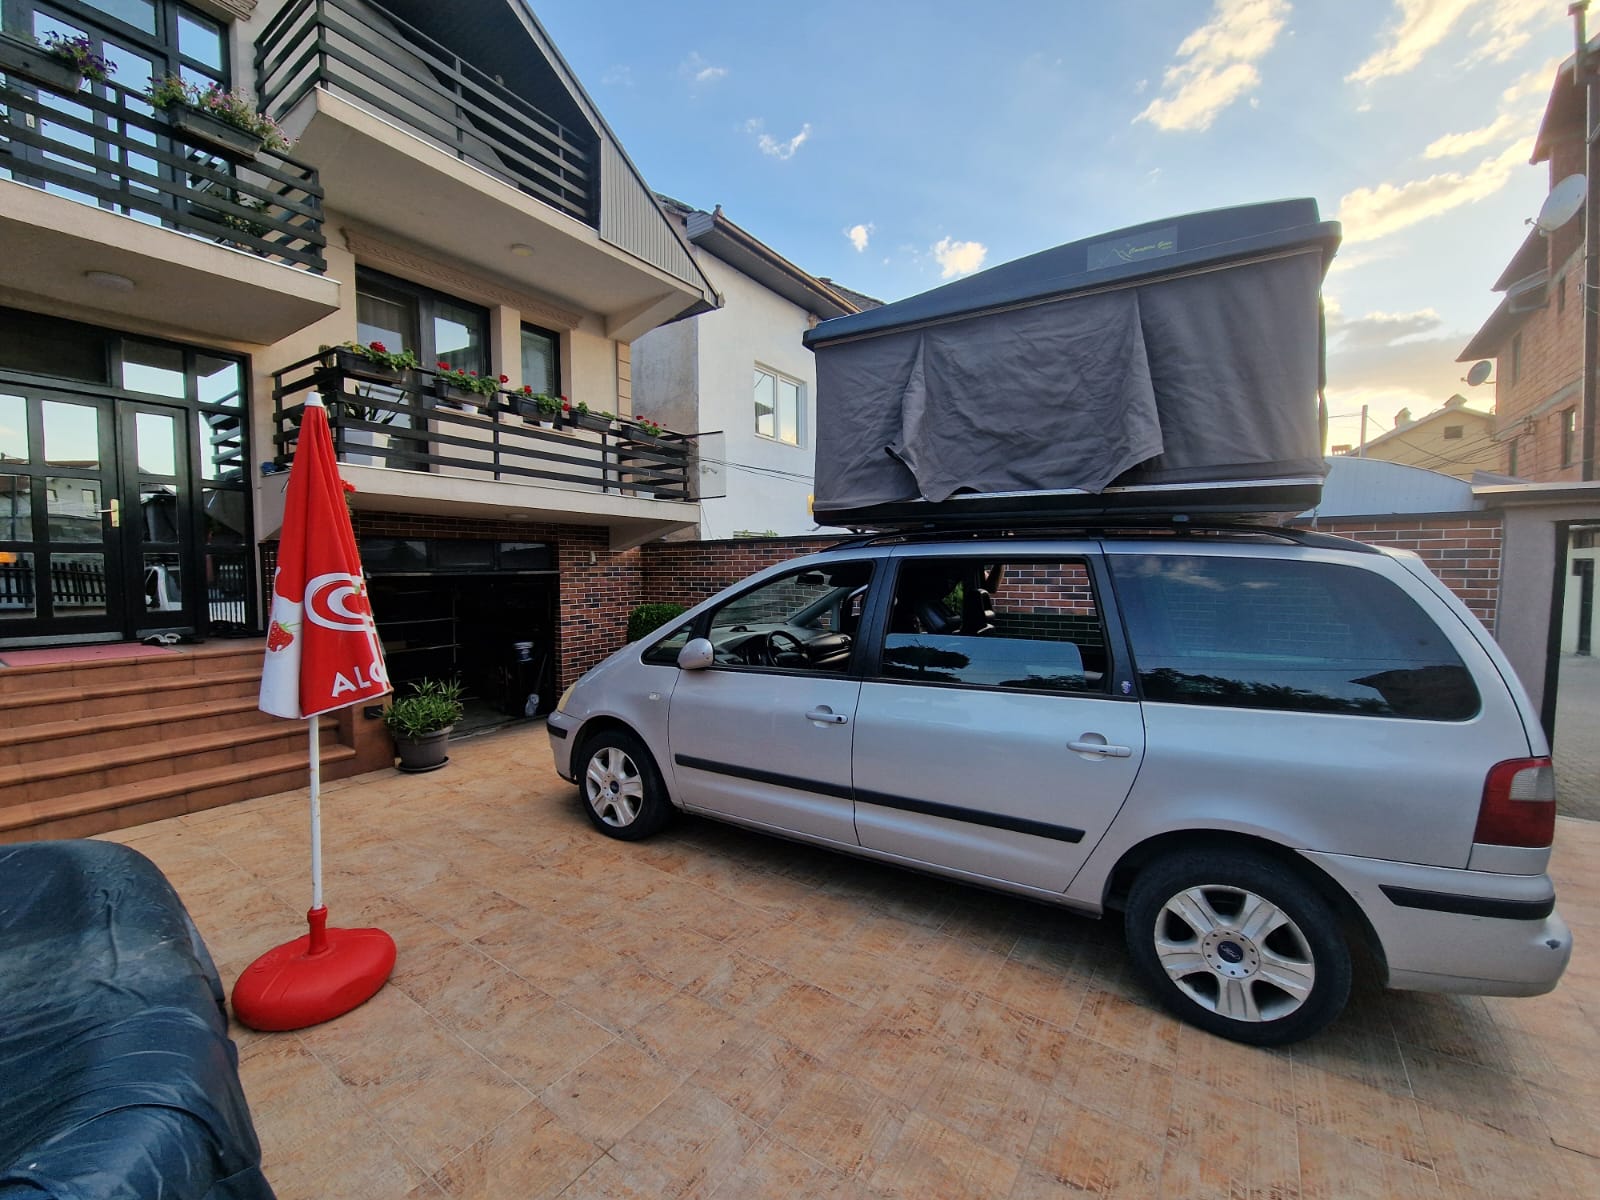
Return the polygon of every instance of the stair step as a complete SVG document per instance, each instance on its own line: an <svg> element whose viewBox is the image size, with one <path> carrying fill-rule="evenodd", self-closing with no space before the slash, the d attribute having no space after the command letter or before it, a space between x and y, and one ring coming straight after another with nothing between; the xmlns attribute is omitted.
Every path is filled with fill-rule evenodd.
<svg viewBox="0 0 1600 1200"><path fill-rule="evenodd" d="M309 773L304 749L236 763L45 799L32 800L0 808L0 843L62 837L82 837L304 786ZM324 743L320 759L324 767L356 758L354 748Z"/></svg>
<svg viewBox="0 0 1600 1200"><path fill-rule="evenodd" d="M52 723L77 718L92 718L110 714L148 711L151 692L156 689L164 697L177 692L189 693L187 703L233 700L258 693L261 672L257 670L236 670L159 680L143 679L108 683L91 688L83 686L10 692L0 696L0 713L11 723L20 716L32 723Z"/></svg>
<svg viewBox="0 0 1600 1200"><path fill-rule="evenodd" d="M145 682L215 672L230 660L236 660L239 668L260 667L263 648L256 642L246 644L187 648L183 652L0 667L0 697L52 687L60 688L93 686L96 680L108 682L139 680Z"/></svg>
<svg viewBox="0 0 1600 1200"><path fill-rule="evenodd" d="M58 755L21 765L8 772L0 788L0 807L77 791L182 774L211 767L261 759L262 755L289 750L306 742L305 724L274 719L272 723L244 729L213 730L182 737L153 736L133 745L102 748L79 754ZM318 723L325 739L337 739L337 719L326 716Z"/></svg>
<svg viewBox="0 0 1600 1200"><path fill-rule="evenodd" d="M82 744L108 747L133 744L143 740L152 726L167 731L198 723L209 729L236 728L281 720L260 711L256 695L226 700L174 705L56 721L23 724L14 719L27 715L20 709L7 715L6 725L0 728L0 765L10 765L79 752ZM0 714L6 711L6 702L0 698Z"/></svg>

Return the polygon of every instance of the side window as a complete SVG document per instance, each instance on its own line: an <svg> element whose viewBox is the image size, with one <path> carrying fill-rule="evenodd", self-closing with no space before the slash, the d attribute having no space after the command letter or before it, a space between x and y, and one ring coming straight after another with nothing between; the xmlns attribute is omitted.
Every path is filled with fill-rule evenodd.
<svg viewBox="0 0 1600 1200"><path fill-rule="evenodd" d="M1467 720L1478 711L1480 699L1469 671L1434 622L1397 585L1367 570L1331 563L1176 555L1111 555L1111 562L1145 699L1183 704L1306 712L1327 712L1446 721Z"/></svg>
<svg viewBox="0 0 1600 1200"><path fill-rule="evenodd" d="M643 662L659 665L676 665L679 653L687 643L691 636L694 620L688 620L673 628L646 649L641 656Z"/></svg>
<svg viewBox="0 0 1600 1200"><path fill-rule="evenodd" d="M882 658L881 676L910 682L960 684L1008 690L1099 694L1108 690L1108 663L1101 614L1086 564L1080 560L1024 560L987 562L956 558L906 560L896 580Z"/></svg>
<svg viewBox="0 0 1600 1200"><path fill-rule="evenodd" d="M789 572L735 597L711 613L709 633L718 666L735 668L779 668L831 673L846 672L871 575L870 561L835 563Z"/></svg>

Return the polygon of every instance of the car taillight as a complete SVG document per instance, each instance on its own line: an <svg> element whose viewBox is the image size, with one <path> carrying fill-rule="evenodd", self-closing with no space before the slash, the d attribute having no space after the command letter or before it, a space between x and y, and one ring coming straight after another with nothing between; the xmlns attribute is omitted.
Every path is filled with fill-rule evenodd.
<svg viewBox="0 0 1600 1200"><path fill-rule="evenodd" d="M1501 762L1492 767L1487 774L1474 838L1475 843L1524 847L1546 847L1552 844L1556 810L1554 772L1550 758L1527 758Z"/></svg>

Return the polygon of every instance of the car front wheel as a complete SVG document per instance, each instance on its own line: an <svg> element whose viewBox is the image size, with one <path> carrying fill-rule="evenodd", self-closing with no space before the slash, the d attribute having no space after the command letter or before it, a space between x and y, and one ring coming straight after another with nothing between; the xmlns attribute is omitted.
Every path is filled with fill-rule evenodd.
<svg viewBox="0 0 1600 1200"><path fill-rule="evenodd" d="M1168 1009L1194 1025L1233 1040L1256 1045L1278 1045L1302 1039L1325 1027L1343 1009L1351 985L1351 959L1337 916L1326 900L1289 868L1269 857L1244 853L1179 853L1144 867L1134 883L1125 915L1126 936L1133 962Z"/></svg>
<svg viewBox="0 0 1600 1200"><path fill-rule="evenodd" d="M638 738L622 730L606 730L587 741L582 749L579 785L587 817L603 834L623 840L639 840L655 834L667 824L673 812L653 758Z"/></svg>

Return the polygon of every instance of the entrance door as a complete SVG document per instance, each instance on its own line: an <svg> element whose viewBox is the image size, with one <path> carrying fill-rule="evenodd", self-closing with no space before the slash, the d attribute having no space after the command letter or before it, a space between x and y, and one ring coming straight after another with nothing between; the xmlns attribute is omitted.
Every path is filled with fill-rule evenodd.
<svg viewBox="0 0 1600 1200"><path fill-rule="evenodd" d="M192 552L192 505L187 424L180 409L90 396L0 393L0 639L58 640L135 638L148 630L195 624L183 590L184 566Z"/></svg>

